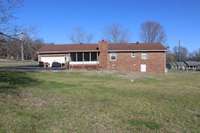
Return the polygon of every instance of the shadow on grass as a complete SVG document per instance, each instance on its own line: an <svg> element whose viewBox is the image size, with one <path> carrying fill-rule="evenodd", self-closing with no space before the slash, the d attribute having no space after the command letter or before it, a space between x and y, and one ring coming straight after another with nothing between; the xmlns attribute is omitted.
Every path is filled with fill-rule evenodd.
<svg viewBox="0 0 200 133"><path fill-rule="evenodd" d="M40 82L35 79L31 77L25 72L0 72L0 95L1 93L8 94L19 94L20 92L19 88L22 87L30 86L31 85L35 85L39 83Z"/></svg>
<svg viewBox="0 0 200 133"><path fill-rule="evenodd" d="M6 71L9 72L7 71L12 72L36 72L44 70L47 70L43 68L38 66L39 65L27 65L15 66L17 65L9 66L1 66L0 64L0 71L2 72Z"/></svg>
<svg viewBox="0 0 200 133"><path fill-rule="evenodd" d="M144 126L152 130L156 130L160 129L160 124L150 121L138 120L129 120L129 124L132 126Z"/></svg>

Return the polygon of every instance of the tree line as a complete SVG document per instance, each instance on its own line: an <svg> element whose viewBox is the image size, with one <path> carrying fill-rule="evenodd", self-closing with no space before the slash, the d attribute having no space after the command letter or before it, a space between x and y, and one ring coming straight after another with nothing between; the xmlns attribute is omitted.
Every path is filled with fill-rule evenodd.
<svg viewBox="0 0 200 133"><path fill-rule="evenodd" d="M42 39L39 39L34 36L35 32L34 33L35 29L31 27L27 27L21 26L12 25L9 23L15 19L15 11L23 5L23 0L0 0L0 58L15 59L21 59L22 57L22 47L23 49L23 55L24 59L29 60L33 60L37 58L36 53L40 47L44 44L45 44Z"/></svg>
<svg viewBox="0 0 200 133"><path fill-rule="evenodd" d="M9 59L21 60L22 58L22 53L21 55L22 46L23 44L23 59L28 60L36 60L37 58L37 57L36 53L41 46L45 44L42 40L38 39L33 39L31 38L27 35L25 35L23 39L24 40L19 40L14 38L10 39L11 38L0 40L0 58Z"/></svg>
<svg viewBox="0 0 200 133"><path fill-rule="evenodd" d="M141 24L140 33L140 37L142 42L149 43L163 43L163 45L166 41L166 35L163 27L159 22L153 21L147 21ZM103 38L108 41L112 43L124 43L129 42L131 34L129 30L121 25L116 23L104 27L106 28L103 31ZM86 32L83 28L79 27L73 29L69 39L71 40L71 42L80 44L89 43L92 41L94 36L90 33Z"/></svg>
<svg viewBox="0 0 200 133"><path fill-rule="evenodd" d="M179 43L179 45L174 47L172 50L168 50L167 55L167 63L174 62L181 62L190 60L191 61L200 61L200 47L198 50L191 52L189 52L187 48L183 46L182 47Z"/></svg>

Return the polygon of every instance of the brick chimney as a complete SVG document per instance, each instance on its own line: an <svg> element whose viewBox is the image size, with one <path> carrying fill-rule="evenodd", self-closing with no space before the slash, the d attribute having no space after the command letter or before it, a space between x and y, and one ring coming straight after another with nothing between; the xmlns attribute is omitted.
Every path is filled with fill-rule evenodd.
<svg viewBox="0 0 200 133"><path fill-rule="evenodd" d="M104 40L103 40L99 42L99 49L100 53L99 58L100 68L105 69L107 69L108 55L108 42Z"/></svg>

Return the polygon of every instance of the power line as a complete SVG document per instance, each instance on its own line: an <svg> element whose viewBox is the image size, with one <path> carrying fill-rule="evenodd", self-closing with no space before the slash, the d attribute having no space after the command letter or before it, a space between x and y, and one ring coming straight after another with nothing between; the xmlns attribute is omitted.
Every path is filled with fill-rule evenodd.
<svg viewBox="0 0 200 133"><path fill-rule="evenodd" d="M180 57L181 59L181 54L180 51L181 47L180 44L181 46L181 41L179 39L178 48L178 61L181 61Z"/></svg>
<svg viewBox="0 0 200 133"><path fill-rule="evenodd" d="M4 33L0 32L0 36L1 35L13 40L20 40L20 39L13 37L10 35L8 35Z"/></svg>

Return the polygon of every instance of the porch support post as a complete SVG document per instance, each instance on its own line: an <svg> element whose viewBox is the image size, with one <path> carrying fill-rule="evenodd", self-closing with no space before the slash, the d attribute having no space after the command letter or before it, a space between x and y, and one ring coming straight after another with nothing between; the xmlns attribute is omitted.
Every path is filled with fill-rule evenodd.
<svg viewBox="0 0 200 133"><path fill-rule="evenodd" d="M91 52L89 52L89 61L91 61Z"/></svg>
<svg viewBox="0 0 200 133"><path fill-rule="evenodd" d="M76 54L76 63L78 60L77 51Z"/></svg>
<svg viewBox="0 0 200 133"><path fill-rule="evenodd" d="M84 52L82 52L82 61L84 61Z"/></svg>
<svg viewBox="0 0 200 133"><path fill-rule="evenodd" d="M98 52L96 52L97 56L96 54L97 58L97 61L99 61Z"/></svg>

